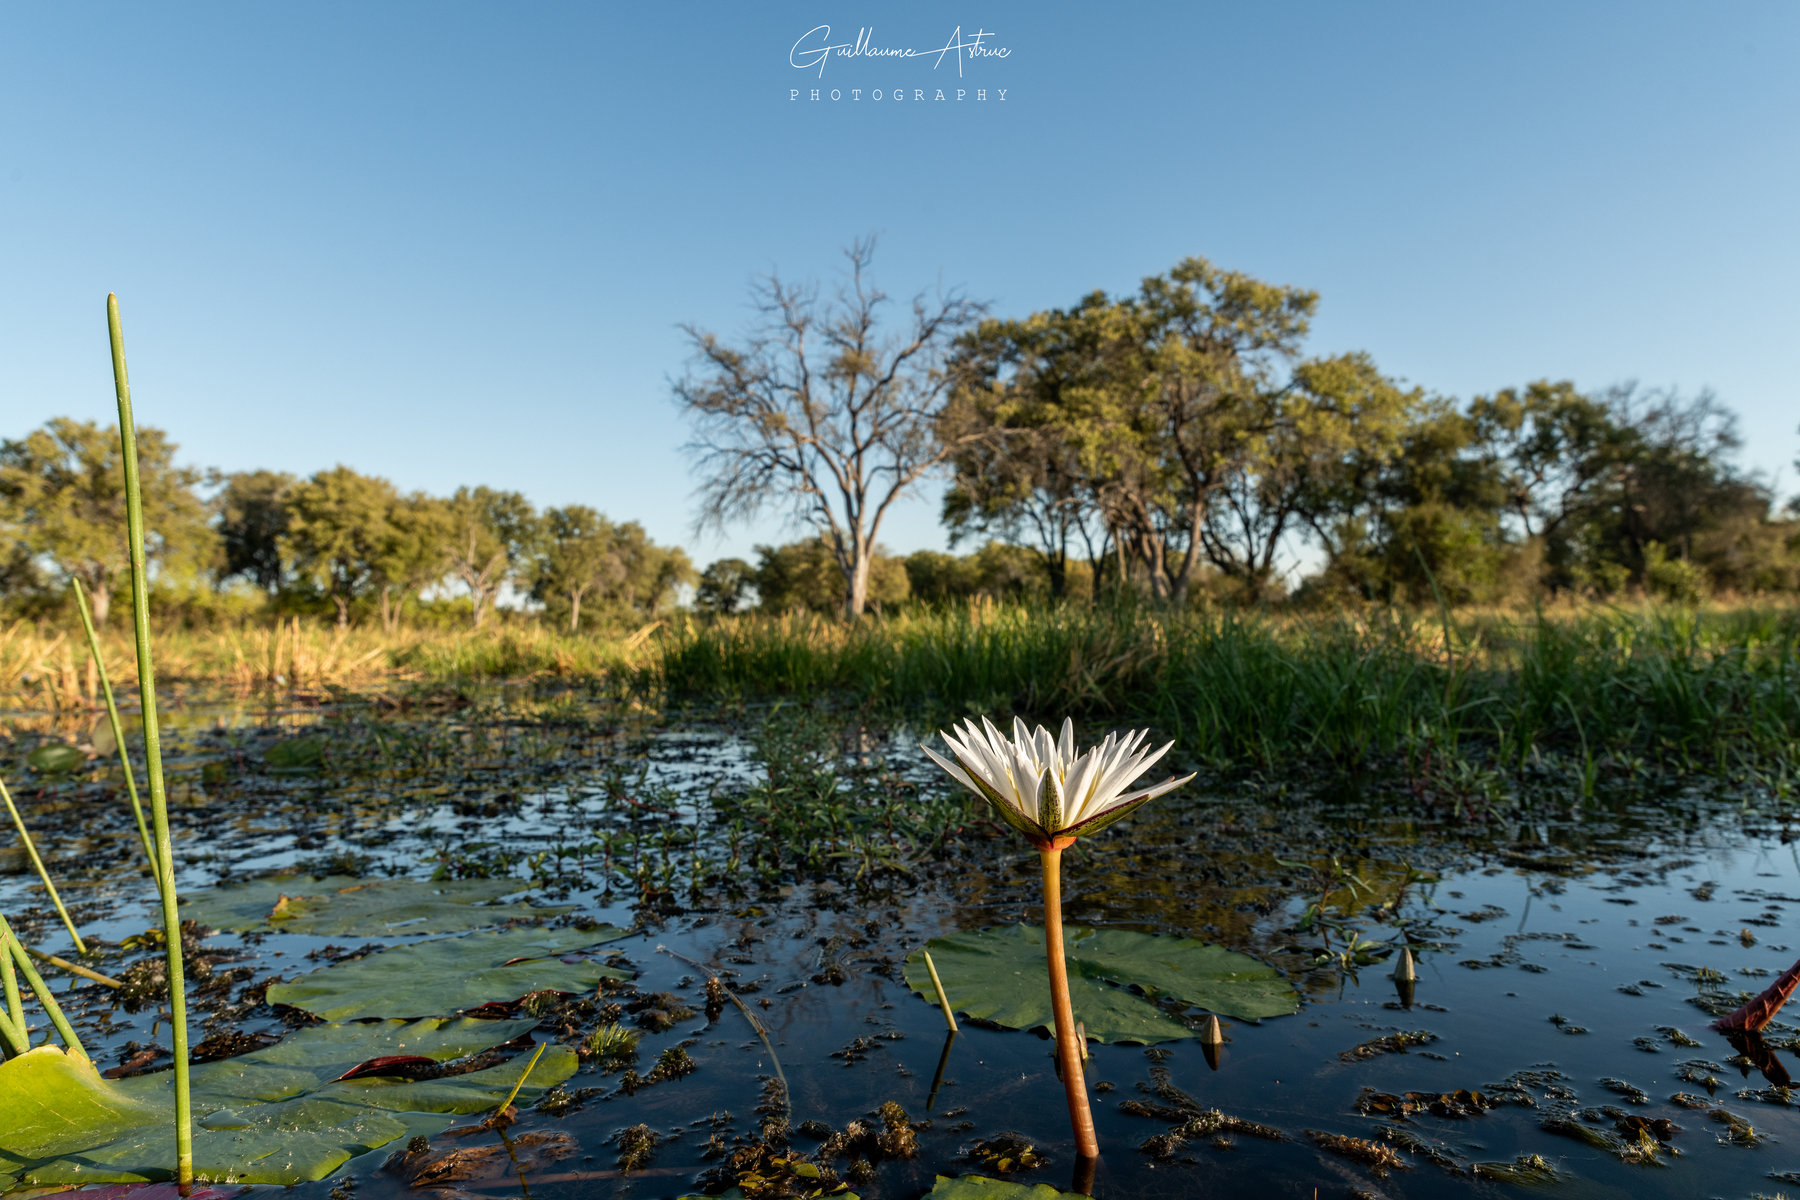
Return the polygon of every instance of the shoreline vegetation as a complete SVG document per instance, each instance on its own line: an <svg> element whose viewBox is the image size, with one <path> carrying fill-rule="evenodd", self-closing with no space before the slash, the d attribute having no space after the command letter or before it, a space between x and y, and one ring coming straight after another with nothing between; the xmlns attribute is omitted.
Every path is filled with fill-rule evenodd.
<svg viewBox="0 0 1800 1200"><path fill-rule="evenodd" d="M334 628L290 619L274 626L164 631L158 634L159 674L185 686L351 697L482 683L534 682L587 688L597 696L655 706L830 698L880 719L938 723L979 711L1149 721L1201 762L1272 767L1293 755L1349 769L1400 754L1410 763L1471 755L1521 769L1537 754L1573 755L1584 764L1647 758L1662 767L1726 770L1749 762L1800 762L1800 608L1790 604L1570 606L1529 610L1353 610L1327 616L1202 609L1176 613L1142 604L1045 606L978 602L935 609L915 608L850 624L813 614L670 618L613 635L562 633L532 622L497 623L481 630ZM95 708L95 680L78 636L21 620L0 628L0 706L36 714L71 714ZM101 636L110 675L130 679L130 638L117 630Z"/></svg>

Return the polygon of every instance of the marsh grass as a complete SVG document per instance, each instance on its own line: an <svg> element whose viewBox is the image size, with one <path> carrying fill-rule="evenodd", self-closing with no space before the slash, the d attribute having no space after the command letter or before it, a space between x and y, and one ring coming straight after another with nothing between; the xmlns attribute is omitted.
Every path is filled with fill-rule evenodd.
<svg viewBox="0 0 1800 1200"><path fill-rule="evenodd" d="M1601 608L1555 613L1409 614L1385 609L1316 618L1221 611L1170 616L1138 606L1054 609L974 606L847 626L811 617L740 620L678 629L661 642L660 682L670 693L717 697L835 694L871 708L936 721L977 712L1148 720L1200 760L1275 766L1299 756L1340 765L1482 748L1516 764L1548 750L1594 758L1631 752L1681 767L1732 766L1746 753L1793 762L1800 737L1800 611L1793 609L1674 610Z"/></svg>
<svg viewBox="0 0 1800 1200"><path fill-rule="evenodd" d="M952 609L911 611L852 624L807 614L674 621L647 636L571 635L523 622L480 631L334 630L289 621L271 628L157 631L159 666L165 679L253 691L354 692L507 680L578 684L601 698L649 707L829 697L887 719L932 725L977 713L1149 722L1199 760L1272 767L1297 758L1344 767L1396 756L1415 766L1477 752L1498 766L1520 769L1545 754L1568 760L1591 791L1603 767L1634 756L1664 768L1731 769L1749 756L1765 763L1800 763L1800 610L1791 605L1689 609L1640 606L1453 612L1370 609L1315 616L1213 609L1174 615L1131 604L1045 608L980 603ZM0 631L0 695L25 708L74 711L86 703L83 679L63 634L17 625ZM100 633L103 660L116 677L123 635Z"/></svg>

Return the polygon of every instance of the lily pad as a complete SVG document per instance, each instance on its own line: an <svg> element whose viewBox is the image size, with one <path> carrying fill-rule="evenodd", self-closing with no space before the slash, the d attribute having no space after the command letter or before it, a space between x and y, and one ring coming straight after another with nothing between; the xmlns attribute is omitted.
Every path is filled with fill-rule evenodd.
<svg viewBox="0 0 1800 1200"><path fill-rule="evenodd" d="M272 767L283 769L307 769L319 766L324 758L328 743L325 737L313 735L303 735L285 739L270 746L264 753L264 760Z"/></svg>
<svg viewBox="0 0 1800 1200"><path fill-rule="evenodd" d="M572 906L536 906L522 902L498 904L498 898L522 890L518 880L361 880L343 875L317 880L305 875L286 874L224 885L182 897L183 917L230 933L270 927L293 933L338 937L374 937L405 933L453 933L502 923L509 920L561 915L573 911Z"/></svg>
<svg viewBox="0 0 1800 1200"><path fill-rule="evenodd" d="M194 1065L189 1074L194 1095L223 1106L283 1100L319 1089L369 1060L410 1055L438 1062L448 1061L506 1043L528 1033L537 1023L533 1020L430 1019L413 1021L396 1020L322 1025L296 1030L272 1046L235 1057ZM128 1077L115 1086L126 1096L154 1096L169 1087L170 1074L158 1073Z"/></svg>
<svg viewBox="0 0 1800 1200"><path fill-rule="evenodd" d="M520 927L407 944L311 972L293 981L269 987L267 1001L305 1010L333 1022L378 1017L410 1017L447 1015L494 1003L511 1003L534 991L549 990L576 993L592 990L602 978L629 979L630 973L583 958L567 963L559 957L626 936L627 931L605 925L591 930Z"/></svg>
<svg viewBox="0 0 1800 1200"><path fill-rule="evenodd" d="M1298 1011L1299 995L1277 970L1249 956L1188 938L1065 926L1065 946L1073 1008L1089 1036L1099 1041L1152 1043L1199 1036L1151 1000L1130 990L1133 986L1152 996L1242 1020L1285 1015ZM1042 928L1020 925L930 940L928 946L953 1007L972 1017L1019 1029L1052 1026ZM920 995L935 1001L936 994L920 950L907 957L905 980Z"/></svg>
<svg viewBox="0 0 1800 1200"><path fill-rule="evenodd" d="M443 1114L485 1112L503 1101L531 1062L526 1054L484 1070L432 1080L406 1080L381 1077L337 1078L346 1069L393 1050L440 1062L511 1040L530 1030L532 1021L433 1020L320 1026L295 1032L272 1048L197 1066L193 1072L195 1166L201 1180L285 1184L324 1178L349 1158L402 1137L434 1133L449 1123ZM113 1082L101 1078L89 1059L45 1046L0 1065L0 1128L8 1131L0 1151L0 1181L45 1185L166 1179L174 1162L172 1073L164 1072ZM575 1073L579 1062L570 1048L551 1045L536 1063L519 1095L528 1102Z"/></svg>
<svg viewBox="0 0 1800 1200"><path fill-rule="evenodd" d="M87 755L75 747L60 743L46 743L31 751L27 758L29 765L37 771L49 774L75 772L87 763Z"/></svg>
<svg viewBox="0 0 1800 1200"><path fill-rule="evenodd" d="M975 1175L966 1175L954 1178L937 1175L933 1189L924 1196L921 1200L1086 1200L1076 1194L1063 1192L1044 1184L1023 1184Z"/></svg>

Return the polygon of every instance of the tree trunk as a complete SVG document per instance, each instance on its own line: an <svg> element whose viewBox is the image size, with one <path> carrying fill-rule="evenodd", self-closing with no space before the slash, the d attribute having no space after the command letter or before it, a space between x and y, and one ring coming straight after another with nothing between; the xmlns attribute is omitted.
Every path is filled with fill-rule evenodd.
<svg viewBox="0 0 1800 1200"><path fill-rule="evenodd" d="M348 618L349 598L341 593L334 593L333 598L337 608L337 618L336 625L339 630L347 629L349 623Z"/></svg>
<svg viewBox="0 0 1800 1200"><path fill-rule="evenodd" d="M858 620L867 608L868 590L872 551L866 548L857 548L846 599L846 617L850 620Z"/></svg>
<svg viewBox="0 0 1800 1200"><path fill-rule="evenodd" d="M102 629L106 627L110 603L110 580L102 575L92 579L84 580L89 594L92 618L97 628Z"/></svg>
<svg viewBox="0 0 1800 1200"><path fill-rule="evenodd" d="M577 633L579 628L581 592L578 590L571 592L571 611L569 629L571 634Z"/></svg>
<svg viewBox="0 0 1800 1200"><path fill-rule="evenodd" d="M485 605L486 595L484 591L471 586L472 612L472 624L474 629L479 629L482 625L485 614Z"/></svg>
<svg viewBox="0 0 1800 1200"><path fill-rule="evenodd" d="M384 585L381 590L380 597L380 617L384 631L391 633L394 629L397 617L397 610L391 599L392 585Z"/></svg>

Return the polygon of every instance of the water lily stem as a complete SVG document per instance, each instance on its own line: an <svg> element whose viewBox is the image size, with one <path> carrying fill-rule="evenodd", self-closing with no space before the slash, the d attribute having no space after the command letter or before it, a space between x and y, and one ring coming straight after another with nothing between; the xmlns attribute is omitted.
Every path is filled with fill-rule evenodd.
<svg viewBox="0 0 1800 1200"><path fill-rule="evenodd" d="M1084 1158L1098 1157L1099 1149L1086 1089L1069 988L1061 916L1060 891L1060 863L1063 846L1053 844L1039 848L1042 863L1046 950L1055 1023L1057 1057L1067 1100L1078 1155Z"/></svg>
<svg viewBox="0 0 1800 1200"><path fill-rule="evenodd" d="M161 752L150 637L144 521L130 392L117 298L109 293L106 305L118 412L127 517L134 632L148 788L150 796L156 870L165 934L173 1058L176 1149L176 1182L183 1191L192 1185L194 1173L188 1043L181 935Z"/></svg>
<svg viewBox="0 0 1800 1200"><path fill-rule="evenodd" d="M130 801L146 857L146 864L160 891L161 881L152 838L136 786L122 723L83 585L78 577L71 577L71 586L76 599L78 610L104 697L109 719Z"/></svg>
<svg viewBox="0 0 1800 1200"><path fill-rule="evenodd" d="M50 899L71 936L78 953L84 954L88 951L77 929L62 901L15 804L3 781L0 779L0 795L18 833L29 858L45 887Z"/></svg>

